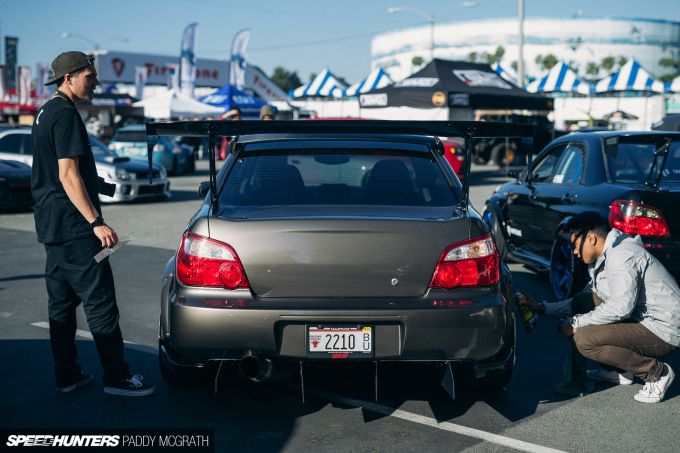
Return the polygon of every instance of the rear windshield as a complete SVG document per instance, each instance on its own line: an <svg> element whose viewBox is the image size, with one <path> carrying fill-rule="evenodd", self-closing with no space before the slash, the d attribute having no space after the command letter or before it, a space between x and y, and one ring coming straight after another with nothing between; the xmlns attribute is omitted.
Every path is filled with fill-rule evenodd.
<svg viewBox="0 0 680 453"><path fill-rule="evenodd" d="M613 182L624 183L641 184L647 182L654 160L654 154L656 150L656 146L651 143L630 143L620 142L618 146L617 155L615 158L610 156L607 157L611 177ZM667 161L659 183L675 183L680 182L680 141L673 141L670 146ZM661 165L663 158L659 156L657 165ZM656 181L655 175L652 175L652 182Z"/></svg>
<svg viewBox="0 0 680 453"><path fill-rule="evenodd" d="M300 151L288 150L268 150L237 160L220 193L219 202L221 206L314 205L355 205L430 206L435 207L452 206L456 205L456 196L441 167L428 153L402 153L391 150L367 149L319 149Z"/></svg>

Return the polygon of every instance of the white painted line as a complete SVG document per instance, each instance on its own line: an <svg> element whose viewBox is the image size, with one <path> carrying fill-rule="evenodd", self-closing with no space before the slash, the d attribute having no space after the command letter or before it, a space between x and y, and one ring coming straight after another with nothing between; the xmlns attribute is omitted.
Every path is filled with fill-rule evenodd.
<svg viewBox="0 0 680 453"><path fill-rule="evenodd" d="M86 331L79 329L76 330L76 335L77 337L81 337L93 340L93 336L92 335L89 331ZM37 323L33 323L30 325L37 327L47 329L49 330L49 323L47 322L35 322ZM140 348L144 348L143 347L127 341L124 341L125 344L139 346Z"/></svg>
<svg viewBox="0 0 680 453"><path fill-rule="evenodd" d="M508 447L522 451L536 453L566 453L563 451L554 449L475 429L448 422L440 422L435 419L388 407L364 401L347 398L328 392L306 388L304 392L322 398L358 408L363 408L374 412L443 430L479 439L488 442Z"/></svg>
<svg viewBox="0 0 680 453"><path fill-rule="evenodd" d="M563 451L483 431L448 422L440 422L433 418L424 416L364 401L348 398L329 392L313 389L307 387L304 392L320 398L363 409L442 430L479 439L488 442L531 453L568 453ZM128 346L141 352L157 354L157 349L129 342L125 342ZM76 335L92 339L92 335L88 331L77 330ZM30 325L49 329L49 322L38 322Z"/></svg>

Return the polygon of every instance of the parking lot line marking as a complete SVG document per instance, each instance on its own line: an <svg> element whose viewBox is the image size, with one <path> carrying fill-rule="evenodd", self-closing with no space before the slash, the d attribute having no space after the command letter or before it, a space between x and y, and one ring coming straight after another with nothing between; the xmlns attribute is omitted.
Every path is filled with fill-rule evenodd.
<svg viewBox="0 0 680 453"><path fill-rule="evenodd" d="M78 329L76 331L76 335L77 337L81 337L93 340L93 336L90 332ZM49 330L49 323L47 322L35 322L37 323L33 323L30 325L37 327L47 329ZM131 345L135 344L127 341L124 341L125 344Z"/></svg>
<svg viewBox="0 0 680 453"><path fill-rule="evenodd" d="M565 453L564 451L551 448L479 430L448 422L440 422L433 418L420 415L360 400L345 397L329 392L306 388L304 392L325 399L358 408L362 408L374 412L439 429L479 439L488 442L512 448L521 451L536 453Z"/></svg>

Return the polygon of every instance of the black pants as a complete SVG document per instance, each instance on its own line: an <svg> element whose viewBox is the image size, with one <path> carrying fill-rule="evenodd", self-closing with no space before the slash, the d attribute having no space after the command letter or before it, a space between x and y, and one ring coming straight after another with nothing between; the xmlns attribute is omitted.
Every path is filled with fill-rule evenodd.
<svg viewBox="0 0 680 453"><path fill-rule="evenodd" d="M119 313L116 300L113 276L108 257L98 263L93 258L102 249L100 240L94 236L56 244L45 244L47 257L46 261L45 276L48 295L48 310L52 351L55 363L56 382L58 387L70 385L81 370L80 366L77 362L77 351L75 343L76 326L76 308L82 302L89 327L95 343L104 373L103 378L105 385L110 385L121 379L129 376L129 366L124 359L124 347L119 324Z"/></svg>

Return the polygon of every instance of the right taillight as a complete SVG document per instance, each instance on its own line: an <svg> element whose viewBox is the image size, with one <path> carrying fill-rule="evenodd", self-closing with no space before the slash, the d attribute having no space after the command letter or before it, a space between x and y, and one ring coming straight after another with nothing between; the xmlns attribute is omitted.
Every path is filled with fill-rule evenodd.
<svg viewBox="0 0 680 453"><path fill-rule="evenodd" d="M430 288L437 288L452 289L458 287L485 286L497 283L500 277L499 264L499 258L491 234L480 238L475 238L451 245L445 250L440 259L430 284Z"/></svg>
<svg viewBox="0 0 680 453"><path fill-rule="evenodd" d="M239 258L231 247L226 244L201 236L186 232L183 237L182 243L177 256L177 277L179 282L185 285L213 287L223 287L229 289L233 289L250 286Z"/></svg>
<svg viewBox="0 0 680 453"><path fill-rule="evenodd" d="M664 217L658 209L645 205L623 200L616 200L611 204L609 214L609 220L610 226L631 235L651 236L655 237L670 236L668 225Z"/></svg>

